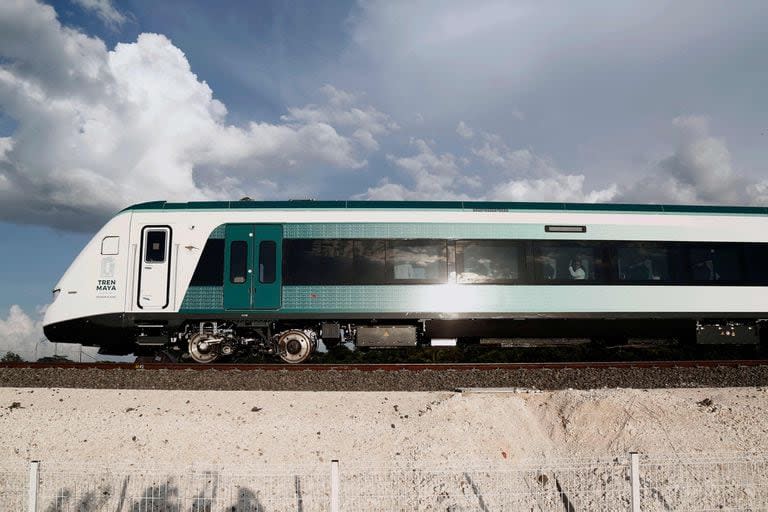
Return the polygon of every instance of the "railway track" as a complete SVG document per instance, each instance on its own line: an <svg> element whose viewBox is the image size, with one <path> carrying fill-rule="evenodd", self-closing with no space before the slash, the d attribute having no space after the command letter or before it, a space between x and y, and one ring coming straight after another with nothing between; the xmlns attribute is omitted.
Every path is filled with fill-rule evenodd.
<svg viewBox="0 0 768 512"><path fill-rule="evenodd" d="M124 363L78 363L74 362L10 363L0 364L0 386L22 388L52 388L133 389L255 391L453 391L470 388L536 389L541 390L613 388L732 387L768 387L768 360L749 359L741 360L723 360L647 361L610 362L487 363L319 364L288 365L284 364L179 364L146 362Z"/></svg>
<svg viewBox="0 0 768 512"><path fill-rule="evenodd" d="M723 367L727 368L768 366L768 359L742 359L740 360L689 360L667 361L567 362L484 363L431 363L337 364L300 364L296 365L282 364L199 364L147 362L121 363L97 362L18 362L0 363L0 368L60 369L141 370L192 370L203 371L207 370L228 371L310 371L315 372L338 371L356 371L360 372L383 371L387 372L402 371L431 371L550 370L581 369L621 369L644 368L710 368Z"/></svg>

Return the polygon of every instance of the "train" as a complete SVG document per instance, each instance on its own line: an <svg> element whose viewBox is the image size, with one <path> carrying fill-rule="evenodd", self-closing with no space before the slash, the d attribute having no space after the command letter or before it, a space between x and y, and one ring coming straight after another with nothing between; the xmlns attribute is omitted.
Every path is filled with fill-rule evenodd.
<svg viewBox="0 0 768 512"><path fill-rule="evenodd" d="M81 251L55 287L44 318L44 335L52 342L97 346L103 355L160 354L173 360L206 363L246 354L268 354L287 363L303 363L322 345L328 348L340 345L370 349L458 343L490 343L524 337L677 337L696 343L759 344L768 331L768 207L441 201L238 201L178 203L157 201L132 205L111 218Z"/></svg>

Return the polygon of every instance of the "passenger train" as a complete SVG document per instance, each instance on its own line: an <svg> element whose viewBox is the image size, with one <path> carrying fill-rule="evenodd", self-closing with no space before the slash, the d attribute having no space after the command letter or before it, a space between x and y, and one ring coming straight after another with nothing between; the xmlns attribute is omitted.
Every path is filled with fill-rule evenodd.
<svg viewBox="0 0 768 512"><path fill-rule="evenodd" d="M675 336L703 343L758 343L768 330L768 208L546 203L323 201L243 202L149 202L128 207L110 220L82 250L53 290L53 301L45 313L44 330L48 340L98 346L103 354L160 353L203 363L246 352L270 353L291 364L306 361L321 342L327 346L343 343L363 347L406 347L448 339L471 343L523 337Z"/></svg>

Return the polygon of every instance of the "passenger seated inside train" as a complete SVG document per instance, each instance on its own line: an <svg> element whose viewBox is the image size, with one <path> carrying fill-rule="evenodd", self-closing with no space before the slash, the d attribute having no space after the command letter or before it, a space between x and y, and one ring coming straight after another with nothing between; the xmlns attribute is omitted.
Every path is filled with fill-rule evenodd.
<svg viewBox="0 0 768 512"><path fill-rule="evenodd" d="M578 260L572 260L568 268L571 278L575 280L582 280L586 279L586 273L582 267L581 261L577 259Z"/></svg>

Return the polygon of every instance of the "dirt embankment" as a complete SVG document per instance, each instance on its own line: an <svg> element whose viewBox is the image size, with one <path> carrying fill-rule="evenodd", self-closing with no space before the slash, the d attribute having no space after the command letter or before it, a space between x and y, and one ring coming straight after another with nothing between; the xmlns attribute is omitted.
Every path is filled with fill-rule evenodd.
<svg viewBox="0 0 768 512"><path fill-rule="evenodd" d="M0 445L0 459L9 464L33 459L88 464L263 464L268 465L313 464L339 458L347 464L381 465L396 464L438 464L471 465L504 464L526 459L617 456L630 451L658 454L705 452L768 452L768 388L743 388L634 390L630 389L570 390L547 392L331 392L191 391L0 388L0 428L6 441Z"/></svg>

